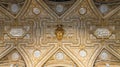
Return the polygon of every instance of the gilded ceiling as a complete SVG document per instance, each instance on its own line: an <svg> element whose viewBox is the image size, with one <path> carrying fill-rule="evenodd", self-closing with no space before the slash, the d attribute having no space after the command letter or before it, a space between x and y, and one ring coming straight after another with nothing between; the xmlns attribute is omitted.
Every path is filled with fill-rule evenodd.
<svg viewBox="0 0 120 67"><path fill-rule="evenodd" d="M0 67L120 67L120 1L118 0L0 0Z"/></svg>

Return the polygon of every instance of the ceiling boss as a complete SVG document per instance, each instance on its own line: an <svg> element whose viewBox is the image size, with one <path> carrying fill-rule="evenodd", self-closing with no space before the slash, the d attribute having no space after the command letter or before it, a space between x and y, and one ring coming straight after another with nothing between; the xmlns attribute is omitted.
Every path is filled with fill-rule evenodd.
<svg viewBox="0 0 120 67"><path fill-rule="evenodd" d="M58 40L62 40L64 33L63 25L59 24L61 25L57 25L57 29L56 27L55 32L56 37Z"/></svg>

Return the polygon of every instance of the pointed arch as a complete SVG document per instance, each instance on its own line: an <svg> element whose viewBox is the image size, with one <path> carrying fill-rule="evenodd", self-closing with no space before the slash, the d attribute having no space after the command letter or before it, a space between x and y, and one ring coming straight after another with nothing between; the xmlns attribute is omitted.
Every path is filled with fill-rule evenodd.
<svg viewBox="0 0 120 67"><path fill-rule="evenodd" d="M0 53L0 59L12 51L14 48L13 44L9 44L5 46L9 48L4 49L2 53Z"/></svg>
<svg viewBox="0 0 120 67"><path fill-rule="evenodd" d="M76 62L73 60L72 60L70 56L66 54L67 53L63 50L65 49L59 48L58 48L54 54L45 62L44 66L51 67L61 66L68 67L74 67L74 66L78 67L78 63L77 65ZM52 65L51 63L52 61ZM43 66L42 65L42 67L43 67Z"/></svg>
<svg viewBox="0 0 120 67"><path fill-rule="evenodd" d="M78 67L83 67L85 66L81 66L78 64L79 63L74 60L72 60L74 59L70 57L73 57L69 55L68 52L66 52L63 48L59 47L56 48L50 52L51 53L47 55L43 58L45 59L43 59L34 67L42 67L45 63L49 61L49 59L55 57L56 54L59 53L59 50L61 54L62 53L66 56L71 60L71 62L75 63ZM70 66L66 64L64 65L58 62L57 61L57 66L61 65L59 66L65 66L69 67ZM56 64L51 64L53 65L49 65L52 66L56 66ZM56 60L57 60L57 59L53 59ZM51 54L51 55L50 56L50 54ZM49 57L48 58L48 56L49 56ZM58 60L59 60L60 59L58 59Z"/></svg>
<svg viewBox="0 0 120 67"><path fill-rule="evenodd" d="M99 18L109 18L110 17L117 12L120 8L120 6L119 5L107 13L108 14L102 15L102 14L98 9L95 4L93 0L88 0L89 3L94 12L99 16L101 17Z"/></svg>
<svg viewBox="0 0 120 67"><path fill-rule="evenodd" d="M72 60L79 66L77 67L86 67L80 62L82 61L78 61L80 60L76 58L75 55L74 55L67 49L65 48L67 47L62 46L62 50L64 51L66 55L68 55L71 59Z"/></svg>
<svg viewBox="0 0 120 67"><path fill-rule="evenodd" d="M20 44L17 49L17 50L20 54L24 60L26 64L27 67L34 67L31 65L33 65L31 60L30 57L29 57L24 49L22 49L23 45L20 46Z"/></svg>
<svg viewBox="0 0 120 67"><path fill-rule="evenodd" d="M119 57L116 52L112 49L111 50L108 46L106 47L102 47L99 49L97 49L97 50L93 55L91 58L91 59L88 66L93 67L95 63L96 59L97 61L98 55L99 57L102 52L103 51L105 50L109 53L113 55L115 56L113 57L117 57L115 58L120 59L120 55Z"/></svg>
<svg viewBox="0 0 120 67"><path fill-rule="evenodd" d="M48 59L59 49L56 44L55 46L52 50L51 48L51 51L46 54L47 55L42 58L44 59L42 59L38 62L39 63L34 66L36 67L42 67L42 65L46 62L47 62Z"/></svg>
<svg viewBox="0 0 120 67"><path fill-rule="evenodd" d="M24 53L19 48L16 48L12 46L10 49L7 49L6 51L3 52L3 54L1 54L2 56L0 57L0 59L3 59L4 62L4 57L6 60L10 60L11 62L12 60L15 61L16 58L18 59L17 57L21 57L22 59L20 59L23 60L26 67L32 67L32 66L28 57L27 57L27 55L24 55ZM14 57L12 57L12 53L14 54L14 56L18 56L14 58ZM6 59L6 57L10 59ZM16 52L16 53L13 52ZM15 54L18 53L18 54ZM10 55L11 55L11 58ZM14 65L14 64L11 64ZM13 59L12 58L13 58ZM2 60L1 61L2 61ZM16 64L15 65L16 65Z"/></svg>
<svg viewBox="0 0 120 67"><path fill-rule="evenodd" d="M101 47L99 48L95 51L93 55L89 61L89 62L88 66L93 67L94 63L96 59L104 48L105 47Z"/></svg>

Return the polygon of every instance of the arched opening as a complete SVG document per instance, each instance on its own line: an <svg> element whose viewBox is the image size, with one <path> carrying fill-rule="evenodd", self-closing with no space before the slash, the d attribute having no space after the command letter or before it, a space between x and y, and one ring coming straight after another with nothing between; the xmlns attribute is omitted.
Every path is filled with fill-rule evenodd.
<svg viewBox="0 0 120 67"><path fill-rule="evenodd" d="M17 50L13 49L15 50L13 50L8 54L2 58L0 60L0 67L26 67L25 61L24 60Z"/></svg>
<svg viewBox="0 0 120 67"><path fill-rule="evenodd" d="M120 60L115 56L108 51L104 49L103 51L102 49L102 51L98 57L97 58L94 64L94 67L120 67Z"/></svg>

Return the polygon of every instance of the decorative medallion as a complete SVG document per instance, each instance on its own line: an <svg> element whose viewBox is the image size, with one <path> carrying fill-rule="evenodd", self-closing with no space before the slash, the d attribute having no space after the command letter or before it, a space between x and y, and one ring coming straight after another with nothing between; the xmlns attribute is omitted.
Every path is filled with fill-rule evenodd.
<svg viewBox="0 0 120 67"><path fill-rule="evenodd" d="M100 55L101 59L106 60L108 58L108 54L105 52L104 52Z"/></svg>
<svg viewBox="0 0 120 67"><path fill-rule="evenodd" d="M40 9L36 7L33 8L33 13L37 15L40 14Z"/></svg>
<svg viewBox="0 0 120 67"><path fill-rule="evenodd" d="M107 29L105 28L100 28L96 29L96 31L94 33L94 35L98 38L109 38L112 33Z"/></svg>
<svg viewBox="0 0 120 67"><path fill-rule="evenodd" d="M11 55L13 56L11 56L13 61L19 60L20 56L19 53L16 52Z"/></svg>
<svg viewBox="0 0 120 67"><path fill-rule="evenodd" d="M25 31L21 28L11 28L10 32L8 33L13 37L22 37L25 33Z"/></svg>
<svg viewBox="0 0 120 67"><path fill-rule="evenodd" d="M77 45L79 40L78 39L78 29L77 31L78 26L77 28L78 24L77 21L67 22L60 22L60 24L58 20L57 23L49 22L43 22L41 27L43 27L41 28L45 30L43 32L42 30L43 36L41 39L42 40L41 43L45 45L48 43L58 43L56 42L60 41L64 43L69 43L67 42L72 43L75 45L76 44Z"/></svg>
<svg viewBox="0 0 120 67"><path fill-rule="evenodd" d="M79 13L83 15L84 14L87 12L86 8L83 8L83 7L79 9Z"/></svg>
<svg viewBox="0 0 120 67"><path fill-rule="evenodd" d="M63 27L62 29L63 25L57 25L57 29L55 31L56 38L59 40L62 40L64 34L64 30Z"/></svg>
<svg viewBox="0 0 120 67"><path fill-rule="evenodd" d="M60 13L60 12L64 11L64 6L59 4L57 5L56 6L56 11Z"/></svg>
<svg viewBox="0 0 120 67"><path fill-rule="evenodd" d="M40 58L41 52L39 50L35 50L37 51L34 51L34 57L38 58L39 56Z"/></svg>
<svg viewBox="0 0 120 67"><path fill-rule="evenodd" d="M19 9L19 5L17 4L12 4L11 7L11 11L16 14L18 13Z"/></svg>
<svg viewBox="0 0 120 67"><path fill-rule="evenodd" d="M79 55L82 57L86 57L87 56L87 52L84 50L80 50Z"/></svg>
<svg viewBox="0 0 120 67"><path fill-rule="evenodd" d="M57 60L61 60L64 59L64 54L62 52L58 52L55 57L56 57Z"/></svg>
<svg viewBox="0 0 120 67"><path fill-rule="evenodd" d="M108 5L104 4L100 5L99 8L100 12L104 14L108 12L109 10L109 9Z"/></svg>
<svg viewBox="0 0 120 67"><path fill-rule="evenodd" d="M58 16L60 16L66 12L71 6L72 8L72 5L77 1L75 0L43 0L48 6L48 7L54 11Z"/></svg>

